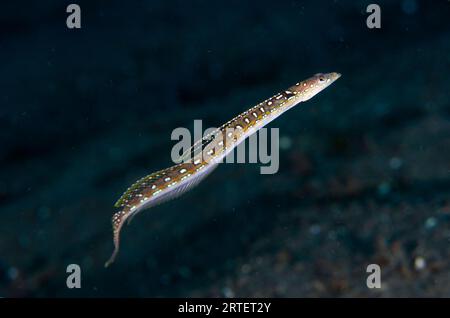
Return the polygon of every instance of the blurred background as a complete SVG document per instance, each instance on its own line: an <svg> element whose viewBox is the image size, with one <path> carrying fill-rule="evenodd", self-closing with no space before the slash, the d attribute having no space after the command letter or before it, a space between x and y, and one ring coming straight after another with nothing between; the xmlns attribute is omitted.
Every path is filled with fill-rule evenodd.
<svg viewBox="0 0 450 318"><path fill-rule="evenodd" d="M135 1L131 2L115 1L77 1L81 8L81 29L66 28L66 1L11 2L2 4L0 23L0 297L191 297L195 296L250 297L341 297L450 296L450 53L450 1L377 1L381 8L381 29L366 28L366 6L373 1L209 1L203 0ZM313 99L277 119L268 126L281 128L280 171L274 175L260 175L258 164L224 164L195 189L180 198L141 213L122 232L121 251L115 263L107 270L102 266L112 251L111 219L114 202L132 182L149 173L172 165L170 134L175 127L193 127L193 119L203 119L204 126L217 126L266 98L317 72L342 72L341 79ZM382 289L366 288L366 267L373 262L382 268ZM72 263L81 265L81 289L66 288L66 267Z"/></svg>

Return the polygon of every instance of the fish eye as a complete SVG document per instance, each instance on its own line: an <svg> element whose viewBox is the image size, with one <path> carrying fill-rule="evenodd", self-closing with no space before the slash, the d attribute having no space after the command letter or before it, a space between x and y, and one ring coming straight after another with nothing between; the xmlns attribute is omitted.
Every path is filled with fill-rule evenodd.
<svg viewBox="0 0 450 318"><path fill-rule="evenodd" d="M325 78L324 77L320 77L319 80L319 82L323 83L324 81L325 83Z"/></svg>

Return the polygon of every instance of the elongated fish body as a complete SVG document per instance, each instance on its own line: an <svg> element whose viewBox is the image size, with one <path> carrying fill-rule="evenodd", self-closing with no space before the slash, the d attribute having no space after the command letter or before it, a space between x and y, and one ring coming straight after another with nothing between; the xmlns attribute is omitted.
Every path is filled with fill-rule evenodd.
<svg viewBox="0 0 450 318"><path fill-rule="evenodd" d="M114 250L110 258L105 265L106 267L113 262L119 250L121 228L126 220L130 221L132 217L140 211L177 197L197 184L207 176L224 158L230 152L245 139L294 106L311 98L327 87L340 77L340 73L328 73L326 74L317 74L303 81L298 83L262 102L237 116L197 142L182 157L183 162L151 174L139 180L130 187L114 205L120 210L113 215L112 221L113 231Z"/></svg>

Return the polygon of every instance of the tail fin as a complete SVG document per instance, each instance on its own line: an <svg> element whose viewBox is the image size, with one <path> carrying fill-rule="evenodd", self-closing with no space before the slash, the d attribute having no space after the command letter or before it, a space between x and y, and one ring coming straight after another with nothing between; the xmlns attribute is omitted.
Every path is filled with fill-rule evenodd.
<svg viewBox="0 0 450 318"><path fill-rule="evenodd" d="M115 206L122 209L114 214L112 219L114 250L111 256L105 264L106 267L113 263L119 251L120 237L120 232L123 225L126 220L130 221L138 212L170 200L175 198L190 190L198 184L217 167L217 163L201 161L194 161L194 163L182 163L163 170L158 171L139 180L128 189L116 203Z"/></svg>

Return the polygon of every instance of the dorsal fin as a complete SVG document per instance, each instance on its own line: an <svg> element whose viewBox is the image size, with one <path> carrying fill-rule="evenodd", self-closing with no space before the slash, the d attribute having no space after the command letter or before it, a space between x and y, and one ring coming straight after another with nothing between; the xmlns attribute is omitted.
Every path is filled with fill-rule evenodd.
<svg viewBox="0 0 450 318"><path fill-rule="evenodd" d="M187 162L191 161L195 157L211 142L218 136L216 135L221 133L221 128L217 128L197 141L180 156L180 160L183 162Z"/></svg>
<svg viewBox="0 0 450 318"><path fill-rule="evenodd" d="M124 207L129 200L131 198L132 198L134 192L135 192L146 184L149 184L158 179L164 170L161 170L146 176L140 179L131 185L122 195L117 201L114 205L114 207L119 208Z"/></svg>

